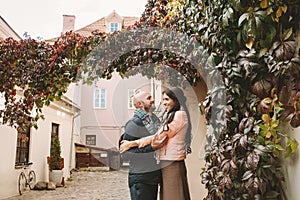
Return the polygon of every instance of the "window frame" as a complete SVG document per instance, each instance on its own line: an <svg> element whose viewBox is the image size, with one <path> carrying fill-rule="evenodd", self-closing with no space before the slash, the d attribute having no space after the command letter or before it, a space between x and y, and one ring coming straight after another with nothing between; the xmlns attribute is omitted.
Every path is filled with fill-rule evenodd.
<svg viewBox="0 0 300 200"><path fill-rule="evenodd" d="M109 25L109 33L113 33L120 30L119 27L119 23L117 22L110 22Z"/></svg>
<svg viewBox="0 0 300 200"><path fill-rule="evenodd" d="M55 123L51 123L51 137L50 148L51 148L53 147L54 139L57 135L59 138L59 134L60 124ZM56 128L56 131L54 131L54 128Z"/></svg>
<svg viewBox="0 0 300 200"><path fill-rule="evenodd" d="M106 109L107 107L107 93L105 88L96 88L94 91L93 105L94 109ZM102 97L101 98L102 94L102 91L104 91L103 96L104 94L104 99L103 97L104 102L104 106L102 106L102 101L101 103ZM96 93L98 90L99 92L98 96L98 100L97 104L99 105L96 105L97 94Z"/></svg>
<svg viewBox="0 0 300 200"><path fill-rule="evenodd" d="M86 141L86 145L94 145L95 146L97 142L96 141L96 135L86 135L85 141L86 139L85 143ZM94 143L89 143L92 141Z"/></svg>
<svg viewBox="0 0 300 200"><path fill-rule="evenodd" d="M5 92L1 92L3 93L0 93L0 110L4 110L5 108Z"/></svg>
<svg viewBox="0 0 300 200"><path fill-rule="evenodd" d="M128 108L129 109L135 109L133 102L133 97L135 93L135 89L128 89L127 95L129 96L127 96L128 102L127 100L128 104L127 102Z"/></svg>
<svg viewBox="0 0 300 200"><path fill-rule="evenodd" d="M27 164L29 163L30 145L31 132L30 128L27 128L27 129L24 136L19 133L18 134L16 148L15 166L18 166L23 164Z"/></svg>

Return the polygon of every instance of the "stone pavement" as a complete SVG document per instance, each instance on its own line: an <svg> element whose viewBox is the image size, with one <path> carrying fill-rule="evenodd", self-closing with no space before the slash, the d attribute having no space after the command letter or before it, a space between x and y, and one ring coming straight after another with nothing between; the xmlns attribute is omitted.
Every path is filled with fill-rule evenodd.
<svg viewBox="0 0 300 200"><path fill-rule="evenodd" d="M73 199L88 200L129 200L130 198L129 191L127 183L127 177L128 171L122 169L118 171L97 170L95 171L84 171L72 172L72 181L65 181L65 187L60 187L55 190L44 190L40 191L34 190L27 191L22 195L6 199L9 200L69 200Z"/></svg>

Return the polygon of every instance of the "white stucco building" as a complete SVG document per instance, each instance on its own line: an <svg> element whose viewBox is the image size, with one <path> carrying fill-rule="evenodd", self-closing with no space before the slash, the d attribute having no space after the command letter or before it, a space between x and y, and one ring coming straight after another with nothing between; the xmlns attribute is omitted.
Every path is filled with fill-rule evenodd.
<svg viewBox="0 0 300 200"><path fill-rule="evenodd" d="M79 108L72 100L72 95L69 99L68 95L64 95L60 101L53 102L50 106L42 108L45 119L38 122L38 129L33 128L26 133L27 140L22 141L18 136L17 130L5 125L0 125L0 133L1 137L0 144L0 195L0 199L4 199L13 196L18 195L18 177L22 170L19 166L31 162L33 163L30 168L34 170L38 181L49 181L49 171L46 157L50 155L51 139L54 135L58 135L60 139L62 154L64 161L63 175L66 180L70 175L70 171L75 165L75 157L74 142L79 142L79 132L74 123L79 112ZM6 22L3 18L0 17L0 34L1 40L11 36L14 40L19 40L21 39ZM4 109L4 105L5 101L1 93L0 95L0 109ZM21 96L22 92L19 88L17 94Z"/></svg>

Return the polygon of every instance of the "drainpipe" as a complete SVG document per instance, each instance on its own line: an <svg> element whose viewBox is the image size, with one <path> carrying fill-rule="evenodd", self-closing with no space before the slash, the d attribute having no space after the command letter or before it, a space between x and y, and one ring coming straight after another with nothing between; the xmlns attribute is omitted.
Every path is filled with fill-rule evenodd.
<svg viewBox="0 0 300 200"><path fill-rule="evenodd" d="M76 117L80 116L80 112L77 112L72 118L72 123L71 138L70 150L69 165L69 171L71 171L72 160L73 146L74 146L73 141L74 130L75 118L78 118Z"/></svg>

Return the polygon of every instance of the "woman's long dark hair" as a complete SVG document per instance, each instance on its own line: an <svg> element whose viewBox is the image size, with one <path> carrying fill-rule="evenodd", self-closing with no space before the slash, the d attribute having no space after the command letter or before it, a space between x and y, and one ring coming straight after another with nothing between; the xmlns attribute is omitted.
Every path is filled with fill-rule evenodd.
<svg viewBox="0 0 300 200"><path fill-rule="evenodd" d="M190 152L191 139L192 135L191 134L191 123L189 111L188 111L186 103L186 98L183 92L180 88L174 87L176 88L168 88L161 94L165 94L174 101L174 105L167 113L167 123L169 123L173 121L176 110L177 112L182 107L185 112L186 112L188 120L188 127L186 135L186 147Z"/></svg>

